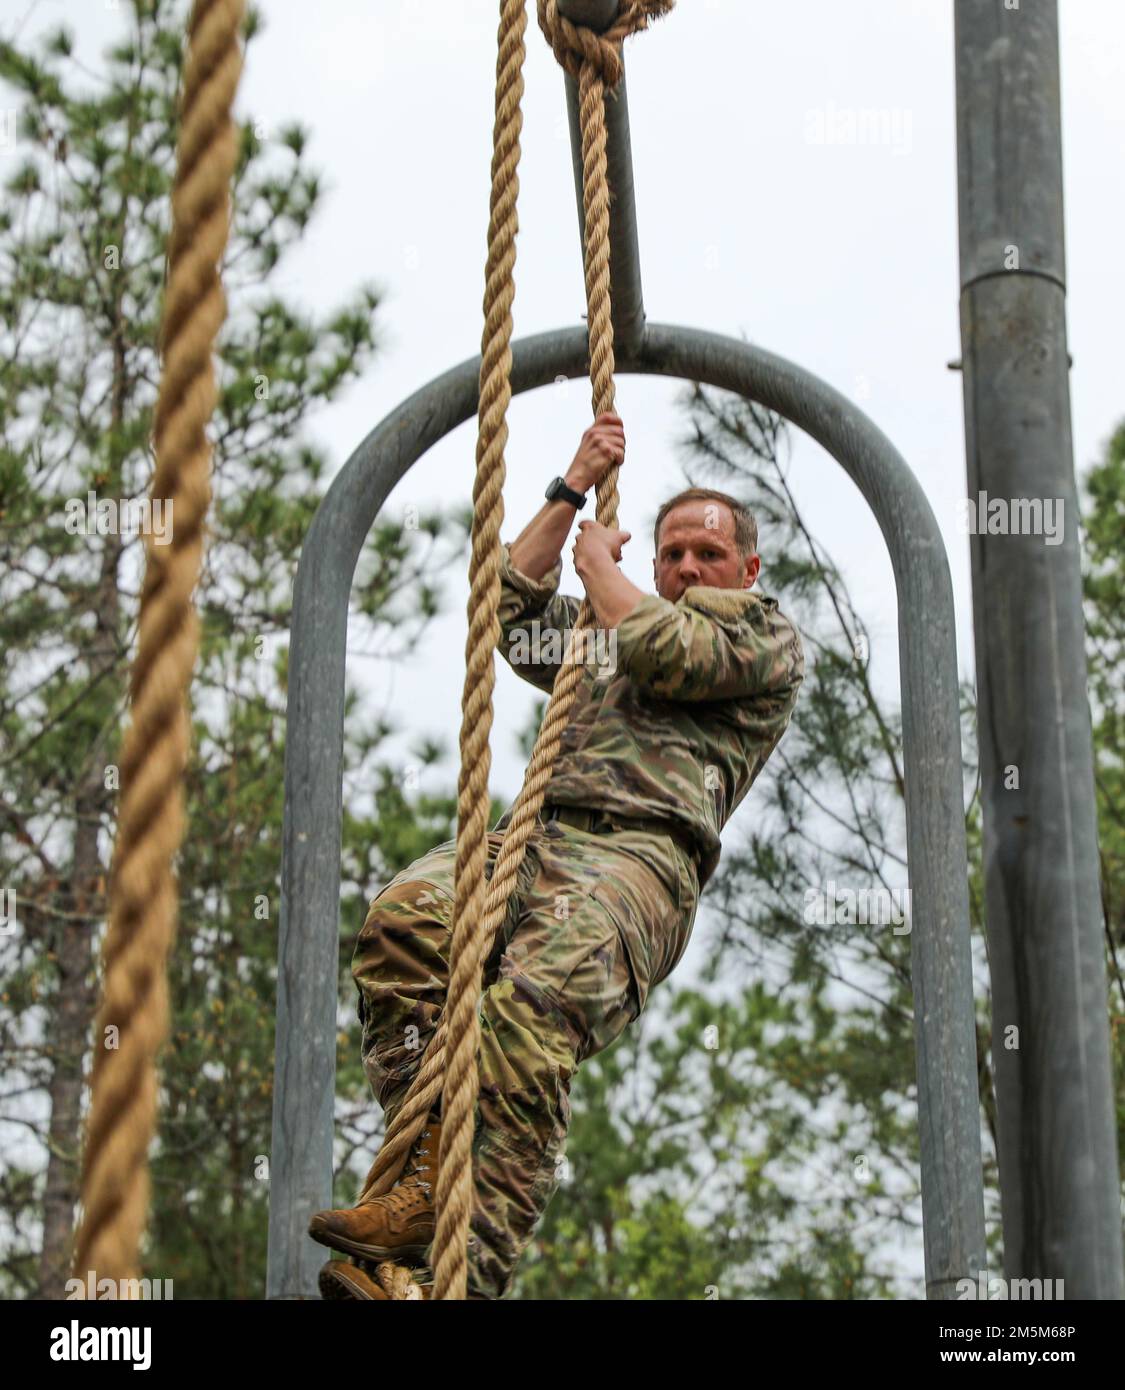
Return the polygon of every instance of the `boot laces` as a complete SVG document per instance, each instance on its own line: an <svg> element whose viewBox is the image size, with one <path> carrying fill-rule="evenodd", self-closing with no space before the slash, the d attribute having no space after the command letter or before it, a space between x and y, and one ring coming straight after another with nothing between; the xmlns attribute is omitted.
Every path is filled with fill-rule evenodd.
<svg viewBox="0 0 1125 1390"><path fill-rule="evenodd" d="M421 1146L421 1141L430 1137L431 1133L430 1129L424 1129L409 1152L400 1181L389 1195L393 1196L404 1187L420 1187L425 1189L429 1198L431 1183L418 1175L424 1166L418 1160L423 1156L429 1156L430 1148Z"/></svg>

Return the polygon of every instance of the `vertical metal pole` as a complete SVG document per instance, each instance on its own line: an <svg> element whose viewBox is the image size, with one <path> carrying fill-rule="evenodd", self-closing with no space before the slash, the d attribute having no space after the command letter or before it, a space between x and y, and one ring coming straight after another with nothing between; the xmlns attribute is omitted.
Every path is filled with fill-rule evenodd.
<svg viewBox="0 0 1125 1390"><path fill-rule="evenodd" d="M611 196L610 227L610 271L615 351L624 354L639 349L645 326L626 84L625 75L606 100L607 173ZM565 84L580 236L580 266L585 264L585 225L581 125L577 82L567 74ZM603 31L617 15L619 0L559 0L559 13L572 22Z"/></svg>
<svg viewBox="0 0 1125 1390"><path fill-rule="evenodd" d="M993 1066L997 1093L1005 1268L1008 1278L1062 1279L1066 1299L1119 1299L1125 1294L1097 842L1090 713L1088 708L1066 337L1057 0L1024 0L1011 9L1001 0L955 0L955 24L962 349L968 490L977 522L995 529L971 537L988 936L993 992Z"/></svg>

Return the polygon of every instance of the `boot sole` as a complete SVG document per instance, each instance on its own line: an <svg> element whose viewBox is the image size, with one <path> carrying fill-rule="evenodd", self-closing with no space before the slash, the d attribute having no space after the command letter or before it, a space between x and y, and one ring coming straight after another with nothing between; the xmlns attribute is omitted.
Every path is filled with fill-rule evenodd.
<svg viewBox="0 0 1125 1390"><path fill-rule="evenodd" d="M322 1299L326 1301L378 1301L360 1286L351 1282L347 1277L337 1273L329 1273L322 1271L318 1277L318 1286Z"/></svg>
<svg viewBox="0 0 1125 1390"><path fill-rule="evenodd" d="M364 1285L353 1282L343 1270L330 1271L322 1270L318 1277L318 1287L323 1301L392 1301L386 1293L381 1290L376 1293L369 1292ZM421 1285L426 1291L423 1297L427 1299L432 1296L432 1285Z"/></svg>
<svg viewBox="0 0 1125 1390"><path fill-rule="evenodd" d="M318 1286L323 1301L392 1301L384 1294L375 1297L362 1286L353 1283L343 1271L330 1272L322 1270L318 1277ZM468 1290L465 1301L491 1301L488 1296ZM420 1285L427 1290L427 1301L433 1299L433 1283Z"/></svg>
<svg viewBox="0 0 1125 1390"><path fill-rule="evenodd" d="M315 1217L309 1228L310 1237L325 1246L367 1259L390 1260L409 1260L424 1261L431 1241L419 1244L406 1244L395 1247L361 1243L318 1225L314 1230Z"/></svg>

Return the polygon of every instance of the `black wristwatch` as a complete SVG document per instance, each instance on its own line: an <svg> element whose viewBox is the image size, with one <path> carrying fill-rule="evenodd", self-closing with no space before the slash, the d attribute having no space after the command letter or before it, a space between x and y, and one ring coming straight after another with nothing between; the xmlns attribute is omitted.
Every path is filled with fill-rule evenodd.
<svg viewBox="0 0 1125 1390"><path fill-rule="evenodd" d="M545 494L547 500L563 500L580 510L586 505L587 497L583 494L575 491L568 486L562 476L558 476L547 487Z"/></svg>

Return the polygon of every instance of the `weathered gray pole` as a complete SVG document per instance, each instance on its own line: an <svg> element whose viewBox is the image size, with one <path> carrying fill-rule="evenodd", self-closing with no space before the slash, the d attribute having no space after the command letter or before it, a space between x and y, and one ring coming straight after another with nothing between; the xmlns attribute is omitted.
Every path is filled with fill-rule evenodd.
<svg viewBox="0 0 1125 1390"><path fill-rule="evenodd" d="M624 74L606 101L607 173L612 196L610 243L610 276L612 288L612 318L616 351L631 352L639 346L645 325L626 84ZM578 84L569 74L564 75L579 226L580 268L585 262L585 222L582 144ZM620 0L559 0L559 13L573 23L604 31L616 16Z"/></svg>
<svg viewBox="0 0 1125 1390"><path fill-rule="evenodd" d="M993 1066L997 1096L1006 1277L1062 1279L1066 1299L1118 1299L1125 1295L1089 708L1087 696L1066 333L1057 10L1055 1L955 0L955 24L962 349L968 492L978 517L997 529L971 537L988 936L993 994Z"/></svg>

